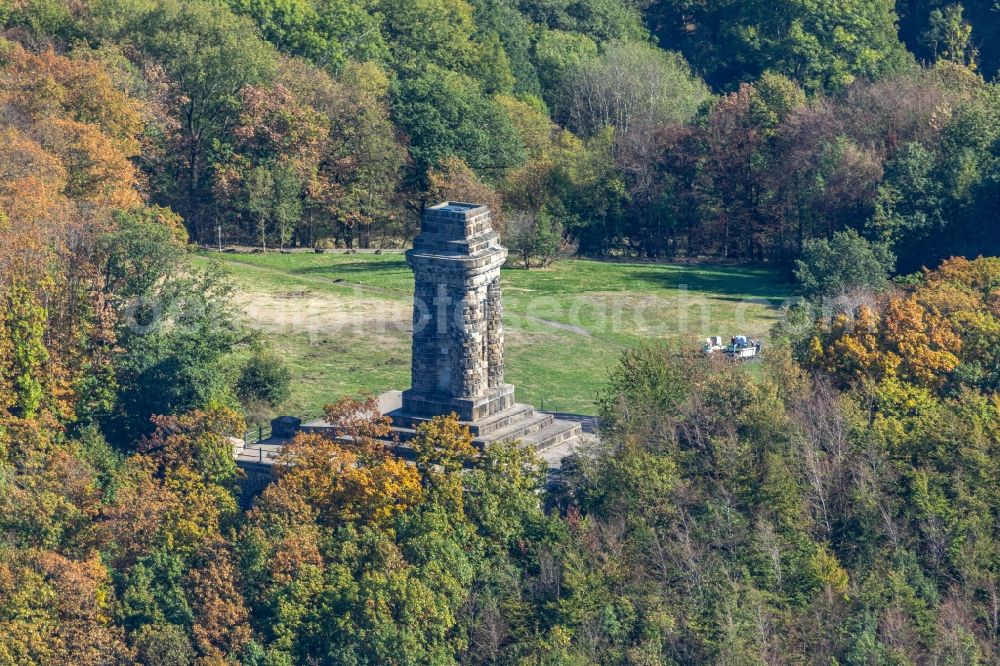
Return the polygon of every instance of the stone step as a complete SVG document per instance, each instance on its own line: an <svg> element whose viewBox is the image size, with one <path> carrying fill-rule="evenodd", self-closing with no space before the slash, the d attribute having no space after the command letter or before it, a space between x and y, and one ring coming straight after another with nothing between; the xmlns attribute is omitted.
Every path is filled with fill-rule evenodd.
<svg viewBox="0 0 1000 666"><path fill-rule="evenodd" d="M398 438L399 442L405 444L414 438L416 433L415 429L396 426L392 426L392 435Z"/></svg>
<svg viewBox="0 0 1000 666"><path fill-rule="evenodd" d="M484 448L494 443L521 439L525 440L530 436L551 426L554 420L550 414L538 413L529 410L528 415L518 419L502 428L493 431L488 434L473 438L473 443L480 448ZM416 436L416 429L394 426L392 430L401 443L405 445Z"/></svg>
<svg viewBox="0 0 1000 666"><path fill-rule="evenodd" d="M557 447L582 435L580 423L558 420L551 414L534 411L530 405L519 403L508 409L469 425L473 427L474 443L481 448L487 447L494 442L520 440L541 452ZM389 414L394 420L393 433L402 446L396 453L409 452L408 443L416 434L415 426L429 419L404 415L399 410ZM333 428L319 421L302 425L301 429L306 432L328 432Z"/></svg>
<svg viewBox="0 0 1000 666"><path fill-rule="evenodd" d="M530 405L522 404L515 405L490 416L471 423L465 423L470 429L474 437L484 436L511 425L516 421L529 417L533 413L533 409ZM400 409L387 414L393 420L393 425L401 429L410 429L414 430L421 424L430 420L430 418L405 414Z"/></svg>
<svg viewBox="0 0 1000 666"><path fill-rule="evenodd" d="M554 420L550 414L532 412L531 414L487 435L478 437L474 440L477 446L488 446L493 443L521 439L548 427Z"/></svg>
<svg viewBox="0 0 1000 666"><path fill-rule="evenodd" d="M531 405L516 403L512 407L480 420L470 425L470 429L475 436L482 436L492 434L513 424L518 421L530 418L535 413Z"/></svg>
<svg viewBox="0 0 1000 666"><path fill-rule="evenodd" d="M578 437L582 434L582 427L577 423L569 421L554 420L550 425L523 438L523 443L534 445L536 451L541 452L569 441Z"/></svg>

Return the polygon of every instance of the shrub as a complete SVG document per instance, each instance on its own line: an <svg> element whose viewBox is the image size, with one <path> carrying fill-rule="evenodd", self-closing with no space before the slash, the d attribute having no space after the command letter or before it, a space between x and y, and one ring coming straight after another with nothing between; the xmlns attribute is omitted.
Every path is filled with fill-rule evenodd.
<svg viewBox="0 0 1000 666"><path fill-rule="evenodd" d="M265 352L253 355L242 369L236 385L237 396L246 405L262 403L274 408L289 398L290 390L291 372L284 360L274 354Z"/></svg>

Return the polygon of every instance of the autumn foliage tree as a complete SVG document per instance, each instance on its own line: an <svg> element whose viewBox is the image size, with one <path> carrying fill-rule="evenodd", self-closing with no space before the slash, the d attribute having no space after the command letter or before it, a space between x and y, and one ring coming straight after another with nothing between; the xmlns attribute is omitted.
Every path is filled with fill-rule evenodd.
<svg viewBox="0 0 1000 666"><path fill-rule="evenodd" d="M48 385L48 407L64 415L81 390L86 373L99 373L108 360L108 352L114 338L92 259L97 236L109 226L113 211L141 206L142 179L131 159L138 155L145 116L144 106L119 90L101 62L85 53L73 58L57 55L52 49L35 55L17 44L6 43L0 75L0 100L10 117L6 140L0 150L0 210L4 211L0 227L0 293L4 293L6 320L20 322L7 334L16 337L14 361L18 364L24 413L32 415L42 402L41 385ZM46 349L31 349L32 336L45 338Z"/></svg>
<svg viewBox="0 0 1000 666"><path fill-rule="evenodd" d="M385 454L386 443L391 437L392 431L390 418L380 413L378 399L375 395L361 399L343 398L326 406L324 410L326 422L332 426L337 437L341 439L345 446L352 447L361 457L378 458Z"/></svg>
<svg viewBox="0 0 1000 666"><path fill-rule="evenodd" d="M942 311L941 306L948 307L947 292L942 276L928 272L928 287L918 287L913 293L890 296L877 306L861 305L855 313L839 313L815 335L810 344L810 362L847 382L899 380L915 386L938 391L961 381L961 377L954 374L962 362L964 341L967 329L956 312ZM958 266L950 264L946 269L948 275L954 275ZM968 333L975 339L976 329L969 329ZM981 309L985 304L980 300L978 304Z"/></svg>

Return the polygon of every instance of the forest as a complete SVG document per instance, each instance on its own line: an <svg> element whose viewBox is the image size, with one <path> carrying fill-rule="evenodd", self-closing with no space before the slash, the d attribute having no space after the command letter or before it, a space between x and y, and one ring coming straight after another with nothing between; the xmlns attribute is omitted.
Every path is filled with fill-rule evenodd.
<svg viewBox="0 0 1000 666"><path fill-rule="evenodd" d="M304 0L0 0L0 663L105 665L664 664L1000 664L1000 258L1000 23L994 0ZM404 246L416 232L423 204L448 198L489 203L504 241L527 268L570 254L599 258L776 264L786 270L801 295L774 329L764 360L750 369L650 343L624 352L595 400L602 443L578 455L553 489L536 454L511 442L478 452L454 419L438 418L418 432L413 466L385 450L386 423L370 399L330 396L327 415L355 444L302 435L283 451L275 482L246 506L232 448L255 404L280 405L293 378L264 335L244 325L227 276L190 260L196 245L281 250Z"/></svg>
<svg viewBox="0 0 1000 666"><path fill-rule="evenodd" d="M701 257L791 263L809 241L849 228L891 248L908 272L955 254L996 253L996 235L981 232L997 201L997 92L992 80L1000 67L998 10L992 0L950 4L936 0L819 2L592 0L3 0L0 17L9 41L41 56L48 51L102 68L138 115L131 163L141 173L144 199L180 215L192 241L205 245L370 247L402 244L415 233L423 203L445 197L489 200L501 214L509 242L544 257L570 248L588 256Z"/></svg>

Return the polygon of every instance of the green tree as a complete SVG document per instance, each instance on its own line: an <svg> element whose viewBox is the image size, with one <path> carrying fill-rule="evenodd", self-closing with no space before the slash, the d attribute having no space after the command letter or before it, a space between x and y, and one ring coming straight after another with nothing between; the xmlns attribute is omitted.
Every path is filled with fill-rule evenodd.
<svg viewBox="0 0 1000 666"><path fill-rule="evenodd" d="M509 62L509 70L514 79L514 92L537 95L541 93L540 74L533 59L533 49L535 38L535 27L519 9L516 2L512 0L475 0L471 3L474 9L474 18L479 36L497 36L504 53Z"/></svg>
<svg viewBox="0 0 1000 666"><path fill-rule="evenodd" d="M148 431L150 415L169 414L204 406L229 394L223 359L249 336L239 327L231 301L232 286L215 270L201 272L191 269L183 242L184 232L175 216L162 209L150 208L118 214L115 226L98 241L98 264L107 298L115 319L114 377L109 389L115 392L114 407L100 415L117 445L132 444L131 438Z"/></svg>
<svg viewBox="0 0 1000 666"><path fill-rule="evenodd" d="M924 39L933 51L935 59L939 58L967 66L973 64L976 58L976 50L971 44L972 27L963 18L963 7L959 4L932 10L929 19L929 27Z"/></svg>
<svg viewBox="0 0 1000 666"><path fill-rule="evenodd" d="M533 22L549 29L571 31L583 34L598 42L617 41L644 41L648 35L635 5L613 0L579 0L575 2L568 2L564 0L524 0L519 3L521 9Z"/></svg>
<svg viewBox="0 0 1000 666"><path fill-rule="evenodd" d="M245 185L246 189L246 205L249 212L254 218L261 250L266 251L268 230L273 218L275 198L274 193L274 180L272 172L266 166L258 165L250 173Z"/></svg>
<svg viewBox="0 0 1000 666"><path fill-rule="evenodd" d="M270 407L277 407L289 397L292 374L286 363L279 357L269 352L255 352L242 368L236 383L236 394L245 405L251 405L257 403L262 403Z"/></svg>
<svg viewBox="0 0 1000 666"><path fill-rule="evenodd" d="M467 477L468 497L465 503L466 513L493 548L515 548L519 539L528 538L533 528L538 526L544 519L539 492L545 485L547 469L545 464L530 447L516 442L499 442L487 448Z"/></svg>
<svg viewBox="0 0 1000 666"><path fill-rule="evenodd" d="M835 232L831 240L822 239L806 242L801 259L796 260L795 277L803 294L809 298L837 297L855 290L883 291L889 285L889 278L895 266L895 257L885 244L869 242L852 229Z"/></svg>
<svg viewBox="0 0 1000 666"><path fill-rule="evenodd" d="M557 115L574 131L585 136L591 136L606 126L612 126L623 135L637 128L646 128L669 123L683 123L690 120L709 96L708 88L693 75L681 56L639 43L612 42L595 58L586 58L570 68L561 83L561 89L556 103Z"/></svg>
<svg viewBox="0 0 1000 666"><path fill-rule="evenodd" d="M137 657L149 666L187 666L197 657L185 630L177 625L165 624L156 625L150 624L142 627L136 634L133 640L137 650Z"/></svg>
<svg viewBox="0 0 1000 666"><path fill-rule="evenodd" d="M965 0L959 3L952 0L908 0L896 3L900 16L900 36L919 60L934 60L944 49L951 52L950 60L976 66L987 80L992 80L1000 67L1000 45L996 42L1000 32L1000 24L997 20L1000 15L1000 9L993 0Z"/></svg>
<svg viewBox="0 0 1000 666"><path fill-rule="evenodd" d="M659 415L672 413L688 394L698 365L679 360L675 363L668 362L671 358L668 350L662 347L648 346L623 352L604 389L597 399L599 412L606 431L624 440L629 434L638 433L647 434L655 429Z"/></svg>
<svg viewBox="0 0 1000 666"><path fill-rule="evenodd" d="M0 365L0 386L10 383L13 395L13 411L22 419L32 419L38 414L50 392L48 385L49 370L47 366L50 356L44 341L46 326L46 311L29 290L22 285L15 285L0 296L0 334L9 349L9 355Z"/></svg>
<svg viewBox="0 0 1000 666"><path fill-rule="evenodd" d="M127 445L150 430L149 419L154 414L175 414L233 400L225 365L228 355L253 337L238 324L232 300L232 284L217 271L196 272L165 282L136 302L121 325L119 336L122 348L116 362L116 384L120 387L114 409L106 418L105 428L112 440L119 445Z"/></svg>
<svg viewBox="0 0 1000 666"><path fill-rule="evenodd" d="M468 72L474 56L474 44L472 40L475 30L472 7L464 0L378 0L375 7L385 18L385 29L396 66L406 71L418 71L422 66L432 64L445 69Z"/></svg>
<svg viewBox="0 0 1000 666"><path fill-rule="evenodd" d="M915 270L952 255L973 255L991 252L996 245L991 234L980 235L982 214L995 194L996 142L1000 134L1000 114L997 110L998 92L996 86L982 86L974 82L954 105L948 122L943 125L939 134L919 143L913 142L904 146L886 165L884 179L878 190L875 213L868 224L871 232L891 242L904 270ZM952 65L943 65L935 70L957 73L965 69Z"/></svg>
<svg viewBox="0 0 1000 666"><path fill-rule="evenodd" d="M282 52L304 57L333 72L338 72L350 61L384 60L388 55L388 48L380 31L380 17L370 11L365 3L354 0L294 0L290 1L228 0L229 6L235 13L252 18L265 38Z"/></svg>
<svg viewBox="0 0 1000 666"><path fill-rule="evenodd" d="M5 3L0 9L0 17L5 25L26 29L32 37L41 43L50 38L56 38L69 42L81 37L80 28L70 7L57 0L28 0L27 2Z"/></svg>
<svg viewBox="0 0 1000 666"><path fill-rule="evenodd" d="M291 240L293 232L301 221L302 211L302 183L299 175L289 163L280 163L275 167L272 186L272 215L279 239L279 249L283 249L286 244Z"/></svg>
<svg viewBox="0 0 1000 666"><path fill-rule="evenodd" d="M871 230L894 245L918 242L941 230L946 224L946 197L943 184L935 171L936 155L919 143L910 143L901 150L897 157L887 164L885 178L879 190L875 214L870 224Z"/></svg>
<svg viewBox="0 0 1000 666"><path fill-rule="evenodd" d="M537 39L534 50L536 64L545 97L550 103L556 99L556 94L569 72L586 60L597 56L598 50L597 44L588 36L560 30L543 30Z"/></svg>
<svg viewBox="0 0 1000 666"><path fill-rule="evenodd" d="M544 210L536 214L520 213L513 216L506 227L506 243L511 252L518 256L525 269L530 269L533 263L543 266L550 264L556 257L565 244L562 225Z"/></svg>
<svg viewBox="0 0 1000 666"><path fill-rule="evenodd" d="M514 89L515 80L510 65L510 61L498 36L494 34L486 37L480 46L480 60L476 67L476 78L481 82L485 93L491 95L510 92Z"/></svg>
<svg viewBox="0 0 1000 666"><path fill-rule="evenodd" d="M435 65L429 65L421 76L399 82L394 89L393 113L397 123L411 138L410 150L420 174L424 174L429 167L438 165L444 157L456 156L486 178L495 179L506 170L517 167L524 158L523 147L507 116L497 103L484 95L475 81L463 75L445 70Z"/></svg>
<svg viewBox="0 0 1000 666"><path fill-rule="evenodd" d="M817 1L744 2L735 0L698 4L670 0L652 6L646 20L655 26L660 42L679 49L713 87L731 90L769 70L787 75L810 91L840 90L858 78L879 78L912 66L912 58L899 41L896 27L897 17L893 0L850 0L834 3Z"/></svg>
<svg viewBox="0 0 1000 666"><path fill-rule="evenodd" d="M177 170L176 187L166 192L172 205L184 218L197 241L210 242L215 228L210 213L212 200L211 175L216 151L231 142L240 106L240 94L245 86L263 83L271 79L276 56L274 50L260 38L257 29L248 18L235 16L228 8L208 3L171 0L158 5L138 26L138 35L145 51L158 60L177 84L167 102L177 122L176 131L169 137L172 145L167 157L173 163L163 167Z"/></svg>
<svg viewBox="0 0 1000 666"><path fill-rule="evenodd" d="M150 294L162 280L176 277L184 262L186 234L180 221L170 210L161 208L142 208L129 211L122 211L116 214L114 228L100 238L99 249L105 290L113 299L120 311L131 304L133 300Z"/></svg>

